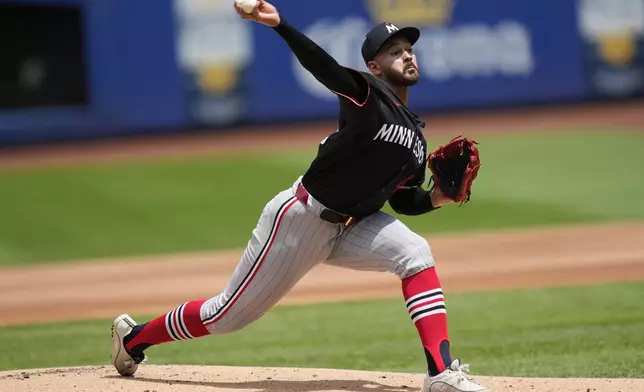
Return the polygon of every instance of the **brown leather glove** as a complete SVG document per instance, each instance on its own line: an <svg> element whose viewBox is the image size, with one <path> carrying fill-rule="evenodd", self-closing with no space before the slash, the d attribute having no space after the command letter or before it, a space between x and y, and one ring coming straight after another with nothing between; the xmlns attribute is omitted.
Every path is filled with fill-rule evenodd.
<svg viewBox="0 0 644 392"><path fill-rule="evenodd" d="M481 165L479 157L479 152L476 146L477 142L468 138L462 136L458 136L445 145L441 146L429 155L427 162L428 167L432 174L432 178L436 186L439 187L444 194L451 199L462 204L470 201L471 187L476 178Z"/></svg>

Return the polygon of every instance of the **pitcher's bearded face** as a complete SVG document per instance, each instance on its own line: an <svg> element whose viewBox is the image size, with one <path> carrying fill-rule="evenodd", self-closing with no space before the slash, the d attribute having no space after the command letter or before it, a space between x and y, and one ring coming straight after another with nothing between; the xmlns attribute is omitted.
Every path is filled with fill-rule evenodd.
<svg viewBox="0 0 644 392"><path fill-rule="evenodd" d="M370 70L375 76L382 77L392 85L401 86L411 86L417 83L420 77L416 56L409 41L401 37L393 37L378 53L374 59L369 65Z"/></svg>

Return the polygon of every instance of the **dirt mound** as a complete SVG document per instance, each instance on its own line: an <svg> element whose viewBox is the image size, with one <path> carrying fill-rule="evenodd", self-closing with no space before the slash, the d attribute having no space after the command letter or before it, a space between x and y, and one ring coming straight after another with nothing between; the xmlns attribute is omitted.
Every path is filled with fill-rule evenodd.
<svg viewBox="0 0 644 392"><path fill-rule="evenodd" d="M420 391L423 379L423 374L415 374L319 369L187 366L157 366L145 365L134 378L119 377L110 366L48 369L0 373L0 390L16 392L46 391L51 392L73 391L78 392L112 392L120 391L163 392L167 391L180 392L233 392L237 391L252 392L316 392L320 391L363 392L379 391L386 392ZM473 376L474 380L483 384L495 392L585 392L589 391L614 392L634 392L644 390L644 379L569 379L484 377Z"/></svg>

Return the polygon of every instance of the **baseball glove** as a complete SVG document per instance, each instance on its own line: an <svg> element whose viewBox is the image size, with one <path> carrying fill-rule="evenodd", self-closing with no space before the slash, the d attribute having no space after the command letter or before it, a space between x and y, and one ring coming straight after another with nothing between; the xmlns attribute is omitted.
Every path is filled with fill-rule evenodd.
<svg viewBox="0 0 644 392"><path fill-rule="evenodd" d="M432 179L435 185L439 187L445 195L456 202L465 203L470 201L471 187L476 178L481 165L479 157L479 152L476 146L477 142L468 138L458 136L445 145L439 147L428 156L427 163L428 167L432 174Z"/></svg>

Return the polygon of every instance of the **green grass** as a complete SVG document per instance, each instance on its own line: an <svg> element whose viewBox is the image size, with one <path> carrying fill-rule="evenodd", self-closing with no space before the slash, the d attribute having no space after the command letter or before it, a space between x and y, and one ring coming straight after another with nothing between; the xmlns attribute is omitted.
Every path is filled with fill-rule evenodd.
<svg viewBox="0 0 644 392"><path fill-rule="evenodd" d="M638 283L486 293L466 293L446 295L453 355L471 364L473 373L490 375L574 377L644 377L644 306L641 301L644 296L644 282ZM416 332L400 299L381 301L284 307L277 307L255 323L240 331L228 335L210 336L191 341L175 342L151 348L148 352L150 364L196 364L215 365L313 367L412 372L424 372L425 361ZM111 320L60 324L19 326L0 328L0 369L9 369L100 364L109 364L109 327Z"/></svg>
<svg viewBox="0 0 644 392"><path fill-rule="evenodd" d="M313 149L294 153L280 152L231 156L215 156L157 160L150 162L100 164L0 173L0 265L23 264L57 260L204 250L245 246L265 203L305 171L314 153ZM483 165L473 189L473 202L463 207L449 206L423 217L401 217L413 230L424 233L602 221L644 218L644 181L638 180L644 137L630 133L563 133L559 135L537 133L498 137L479 137ZM439 141L430 140L430 148L434 149Z"/></svg>

